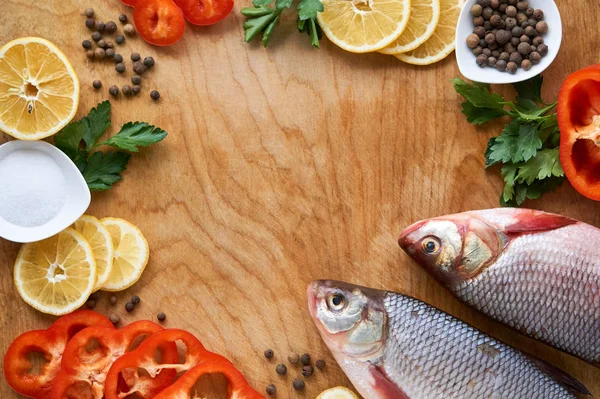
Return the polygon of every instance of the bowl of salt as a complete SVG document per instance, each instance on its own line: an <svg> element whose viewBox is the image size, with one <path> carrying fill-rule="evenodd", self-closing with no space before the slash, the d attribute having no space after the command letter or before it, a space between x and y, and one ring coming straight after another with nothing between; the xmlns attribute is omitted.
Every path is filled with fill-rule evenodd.
<svg viewBox="0 0 600 399"><path fill-rule="evenodd" d="M0 146L0 237L14 242L25 243L43 240L56 234L73 224L87 209L91 200L90 191L82 175L74 163L61 151L54 146L42 141L10 141Z"/></svg>

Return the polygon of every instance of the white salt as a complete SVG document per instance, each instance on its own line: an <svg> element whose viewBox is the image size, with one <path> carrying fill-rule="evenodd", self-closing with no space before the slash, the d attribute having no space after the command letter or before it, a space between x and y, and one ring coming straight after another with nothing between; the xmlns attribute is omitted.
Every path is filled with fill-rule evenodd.
<svg viewBox="0 0 600 399"><path fill-rule="evenodd" d="M0 217L13 224L23 227L33 227L42 225L53 219L60 212L66 201L66 183L62 171L52 157L43 152L34 150L19 150L11 153L4 158L0 160Z"/></svg>

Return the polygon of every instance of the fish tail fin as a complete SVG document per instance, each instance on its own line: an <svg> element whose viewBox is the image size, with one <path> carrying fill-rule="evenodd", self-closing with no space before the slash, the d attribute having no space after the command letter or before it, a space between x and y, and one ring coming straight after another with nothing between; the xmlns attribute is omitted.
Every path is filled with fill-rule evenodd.
<svg viewBox="0 0 600 399"><path fill-rule="evenodd" d="M561 369L545 361L533 356L527 355L530 361L542 371L554 379L569 390L575 393L579 394L588 395L592 395L590 391L579 381Z"/></svg>

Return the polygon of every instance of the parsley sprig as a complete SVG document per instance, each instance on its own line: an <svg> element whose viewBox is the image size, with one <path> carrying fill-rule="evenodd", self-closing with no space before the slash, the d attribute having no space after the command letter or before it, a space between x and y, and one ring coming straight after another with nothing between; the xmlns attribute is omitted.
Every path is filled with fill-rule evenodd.
<svg viewBox="0 0 600 399"><path fill-rule="evenodd" d="M501 206L519 206L527 199L539 199L544 192L555 190L564 181L564 173L559 160L559 147L560 135L555 110L557 103L547 104L541 98L542 77L538 75L530 80L514 84L517 94L515 101L508 101L497 93L491 92L488 84L468 83L458 78L452 80L455 90L467 100L462 103L462 110L471 124L480 125L497 118L507 117L511 119L499 136L493 138L489 141L485 155L486 169L495 165L502 165L501 172L506 184L500 199Z"/></svg>
<svg viewBox="0 0 600 399"><path fill-rule="evenodd" d="M108 146L130 152L138 152L140 147L144 147L162 141L168 133L161 129L144 122L130 122L125 124L117 134L101 142L97 142L111 125L111 105L109 101L104 101L90 111L86 117L68 124L55 137L55 145L72 159L84 177L91 191L102 191L110 189L114 184L122 179L121 173L126 169L130 157L129 153L121 151L92 151L101 146Z"/></svg>
<svg viewBox="0 0 600 399"><path fill-rule="evenodd" d="M243 8L240 12L247 17L243 25L245 33L244 38L245 42L250 42L261 33L263 46L267 47L275 27L279 21L282 12L286 9L291 8L294 0L253 0L253 7ZM322 36L322 32L316 20L317 14L325 9L320 0L300 0L297 6L298 15L297 24L299 32L305 32L309 35L311 43L314 47L319 48L319 41ZM272 2L275 1L275 6L271 7Z"/></svg>

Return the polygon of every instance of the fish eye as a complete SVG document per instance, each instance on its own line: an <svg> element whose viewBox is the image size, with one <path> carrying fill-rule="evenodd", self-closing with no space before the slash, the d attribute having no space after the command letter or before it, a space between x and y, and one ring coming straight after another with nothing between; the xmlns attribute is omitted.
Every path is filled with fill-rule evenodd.
<svg viewBox="0 0 600 399"><path fill-rule="evenodd" d="M422 249L425 254L429 255L437 253L439 250L441 245L439 241L436 237L426 237L422 242Z"/></svg>
<svg viewBox="0 0 600 399"><path fill-rule="evenodd" d="M345 308L346 303L346 299L344 295L337 293L329 296L327 300L327 304L329 309L335 312L338 312Z"/></svg>

